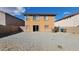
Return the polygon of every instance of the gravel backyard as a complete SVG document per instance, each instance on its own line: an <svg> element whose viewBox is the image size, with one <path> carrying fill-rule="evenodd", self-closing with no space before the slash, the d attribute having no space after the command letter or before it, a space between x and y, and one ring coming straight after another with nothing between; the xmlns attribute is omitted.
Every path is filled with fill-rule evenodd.
<svg viewBox="0 0 79 59"><path fill-rule="evenodd" d="M76 50L74 51L79 51L79 34L64 33L58 32L60 33L55 33L45 32L41 33L43 32L31 32L33 33L26 32L23 32L16 34L2 38L0 38L0 51L71 51Z"/></svg>

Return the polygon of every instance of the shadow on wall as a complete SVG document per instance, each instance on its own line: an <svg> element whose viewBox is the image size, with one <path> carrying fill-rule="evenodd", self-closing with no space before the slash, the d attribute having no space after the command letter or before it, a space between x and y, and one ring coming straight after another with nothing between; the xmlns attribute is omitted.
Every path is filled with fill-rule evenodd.
<svg viewBox="0 0 79 59"><path fill-rule="evenodd" d="M11 35L16 34L24 31L18 26L6 26L0 25L0 38L1 38Z"/></svg>

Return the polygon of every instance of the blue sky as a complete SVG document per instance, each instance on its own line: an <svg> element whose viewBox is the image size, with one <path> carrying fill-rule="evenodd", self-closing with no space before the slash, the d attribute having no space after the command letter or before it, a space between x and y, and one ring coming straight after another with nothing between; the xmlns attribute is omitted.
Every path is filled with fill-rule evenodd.
<svg viewBox="0 0 79 59"><path fill-rule="evenodd" d="M68 15L74 13L79 12L79 7L3 7L5 8L1 7L0 6L0 10L4 11L13 15L19 18L24 19L25 17L24 18L23 13L49 13L56 14L56 19L58 20L62 18L63 17L65 16L63 15Z"/></svg>
<svg viewBox="0 0 79 59"><path fill-rule="evenodd" d="M57 14L56 19L58 20L65 16L65 15L69 15L73 13L79 12L79 7L28 7L30 8L25 8L27 13L50 13L54 14L52 13Z"/></svg>

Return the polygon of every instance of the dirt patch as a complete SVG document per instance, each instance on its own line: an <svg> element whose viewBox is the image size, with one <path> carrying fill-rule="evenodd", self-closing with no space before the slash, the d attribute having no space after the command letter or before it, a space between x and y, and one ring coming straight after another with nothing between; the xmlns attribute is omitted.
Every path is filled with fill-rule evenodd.
<svg viewBox="0 0 79 59"><path fill-rule="evenodd" d="M60 49L62 49L64 48L60 45L56 46Z"/></svg>

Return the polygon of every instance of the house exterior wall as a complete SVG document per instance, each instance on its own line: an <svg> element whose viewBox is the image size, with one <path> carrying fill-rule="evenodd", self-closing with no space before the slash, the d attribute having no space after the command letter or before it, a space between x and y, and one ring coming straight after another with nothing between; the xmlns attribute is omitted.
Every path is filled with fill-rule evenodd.
<svg viewBox="0 0 79 59"><path fill-rule="evenodd" d="M71 17L69 17L65 19L63 19L57 22L55 22L55 26L60 27L72 27L79 26L79 14L76 15Z"/></svg>
<svg viewBox="0 0 79 59"><path fill-rule="evenodd" d="M0 25L6 25L5 20L5 13L1 12L0 13Z"/></svg>
<svg viewBox="0 0 79 59"><path fill-rule="evenodd" d="M9 25L14 26L24 26L24 21L23 20L19 20L19 19L6 13L2 12L0 12L0 25L7 25L11 26Z"/></svg>
<svg viewBox="0 0 79 59"><path fill-rule="evenodd" d="M15 17L8 14L4 14L6 15L6 25L17 26L24 26L24 21L22 20L20 20Z"/></svg>
<svg viewBox="0 0 79 59"><path fill-rule="evenodd" d="M39 32L48 32L52 31L53 28L54 30L54 20L55 20L54 16L48 16L48 20L45 20L44 16L40 16L39 20L33 20L33 16L28 16L28 18L25 22L26 32L33 32L33 25L38 25L39 27ZM48 28L46 30L45 25L48 25Z"/></svg>
<svg viewBox="0 0 79 59"><path fill-rule="evenodd" d="M0 12L0 26L1 24L0 29L0 33L6 33L10 32L8 33L12 32L16 32L23 31L22 26L23 28L24 26L24 21L23 20L19 20L19 19L6 13L2 12ZM22 27L20 27L21 25ZM4 25L5 25L5 26L4 27Z"/></svg>
<svg viewBox="0 0 79 59"><path fill-rule="evenodd" d="M67 31L65 32L72 33L79 33L79 14L75 15L74 16L63 19L55 23L55 26L60 28L61 29L63 28L63 29ZM59 30L59 32L60 31L62 30Z"/></svg>

